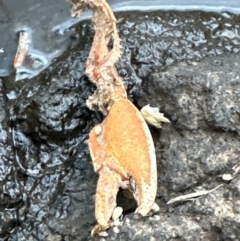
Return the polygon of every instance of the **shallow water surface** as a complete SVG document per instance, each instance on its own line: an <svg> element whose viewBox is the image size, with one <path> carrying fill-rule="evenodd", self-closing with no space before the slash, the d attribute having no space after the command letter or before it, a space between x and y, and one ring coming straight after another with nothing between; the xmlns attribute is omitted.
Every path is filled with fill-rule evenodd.
<svg viewBox="0 0 240 241"><path fill-rule="evenodd" d="M71 27L75 24L85 19L90 19L91 15L91 11L87 11L79 18L72 18L70 11L70 3L64 0L35 1L29 0L22 1L8 0L2 0L0 3L0 47L4 52L0 51L0 76L8 76L13 70L12 66L18 43L19 31L27 31L29 35L30 41L28 56L25 66L18 71L18 79L34 77L50 65L55 58L60 56L65 51L70 48L72 44L72 40L77 38L79 34L71 31ZM134 11L135 10L146 12L159 10L170 11L174 10L178 11L201 10L208 12L228 12L240 14L240 2L233 0L228 1L222 0L183 0L180 2L177 0L164 1L166 0L150 0L146 6L145 0L132 0L128 1L112 0L108 0L114 12Z"/></svg>

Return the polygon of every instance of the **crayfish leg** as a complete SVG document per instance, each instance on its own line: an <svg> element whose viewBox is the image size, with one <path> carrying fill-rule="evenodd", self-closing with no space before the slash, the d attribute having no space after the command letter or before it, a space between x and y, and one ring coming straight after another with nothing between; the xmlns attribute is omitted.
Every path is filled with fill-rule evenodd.
<svg viewBox="0 0 240 241"><path fill-rule="evenodd" d="M101 231L105 230L110 227L110 220L115 209L117 205L116 201L116 197L122 182L121 175L117 173L113 170L106 166L103 166L99 172L99 179L97 185L96 195L95 200L95 216L97 220L98 224L98 232Z"/></svg>

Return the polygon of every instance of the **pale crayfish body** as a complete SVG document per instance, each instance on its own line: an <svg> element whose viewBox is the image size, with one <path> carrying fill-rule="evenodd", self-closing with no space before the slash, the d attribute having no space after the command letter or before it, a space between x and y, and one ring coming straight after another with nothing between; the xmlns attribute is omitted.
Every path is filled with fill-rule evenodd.
<svg viewBox="0 0 240 241"><path fill-rule="evenodd" d="M154 145L151 134L148 127L139 110L123 95L118 95L113 99L113 103L107 116L102 123L97 125L91 130L88 142L95 172L99 173L99 178L97 186L95 205L95 215L98 223L93 232L98 232L106 229L111 226L111 218L116 206L116 197L120 187L127 188L133 192L133 195L137 202L138 207L135 212L135 215L146 216L150 211L154 204L157 188L157 181L156 158Z"/></svg>
<svg viewBox="0 0 240 241"><path fill-rule="evenodd" d="M123 80L119 75L115 66L116 61L121 57L121 46L116 25L117 21L111 9L106 0L70 0L72 3L72 14L75 16L81 14L82 10L89 6L93 11L93 15L92 19L94 24L95 34L89 56L86 65L86 73L89 78L96 86L96 90L92 96L88 98L87 104L90 109L101 111L106 117L103 122L97 125L91 130L88 142L94 169L99 175L95 200L95 216L97 220L97 224L92 231L92 235L102 232L113 225L113 221L117 216L121 215L121 208L116 206L116 198L119 188L127 189L131 191L137 202L137 208L135 212L135 217L146 216L151 210L156 211L160 208L154 203L157 190L157 181L156 158L154 145L151 134L145 120L160 129L162 122L170 122L159 112L158 108L153 108L148 105L143 108L141 112L128 100Z"/></svg>

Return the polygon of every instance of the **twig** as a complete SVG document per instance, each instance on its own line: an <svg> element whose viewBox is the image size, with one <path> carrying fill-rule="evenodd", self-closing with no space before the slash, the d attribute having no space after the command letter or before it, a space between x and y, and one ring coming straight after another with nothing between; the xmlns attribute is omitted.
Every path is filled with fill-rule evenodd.
<svg viewBox="0 0 240 241"><path fill-rule="evenodd" d="M167 202L167 204L171 204L175 202L181 201L185 201L193 198L197 198L195 197L206 195L214 191L219 188L219 187L223 185L224 184L222 184L218 185L218 186L211 190L207 190L195 192L190 194L184 195L174 198Z"/></svg>

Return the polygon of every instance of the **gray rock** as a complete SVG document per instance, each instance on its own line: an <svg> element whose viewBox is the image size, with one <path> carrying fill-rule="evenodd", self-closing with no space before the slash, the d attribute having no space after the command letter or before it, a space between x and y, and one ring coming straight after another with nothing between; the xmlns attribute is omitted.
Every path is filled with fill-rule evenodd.
<svg viewBox="0 0 240 241"><path fill-rule="evenodd" d="M156 216L133 220L131 214L124 218L119 234L115 234L110 230L108 240L239 240L239 228L240 222L239 207L239 176L230 183L226 183L212 193L192 201L181 202L167 206L166 202L172 198L200 190L210 190L223 182L221 176L240 161L239 119L233 117L240 111L236 103L240 103L240 85L235 85L240 78L232 78L228 76L238 76L238 68L239 56L230 55L223 58L216 58L206 59L201 62L196 62L191 65L181 63L174 67L170 67L163 73L152 73L143 89L143 98L138 99L141 104L150 103L154 106L163 106L162 110L173 123L165 124L160 132L156 134L156 130L152 129L157 152L159 185L157 202L162 210ZM221 61L222 70L212 64ZM222 108L216 108L219 104Z"/></svg>

